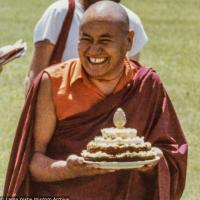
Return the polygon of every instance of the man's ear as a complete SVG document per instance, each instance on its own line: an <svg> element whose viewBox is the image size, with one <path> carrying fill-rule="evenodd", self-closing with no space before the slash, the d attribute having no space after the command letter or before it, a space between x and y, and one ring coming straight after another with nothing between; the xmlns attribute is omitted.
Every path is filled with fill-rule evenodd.
<svg viewBox="0 0 200 200"><path fill-rule="evenodd" d="M134 31L133 30L129 30L128 34L127 35L127 45L128 51L131 50L133 43L133 39L135 35Z"/></svg>

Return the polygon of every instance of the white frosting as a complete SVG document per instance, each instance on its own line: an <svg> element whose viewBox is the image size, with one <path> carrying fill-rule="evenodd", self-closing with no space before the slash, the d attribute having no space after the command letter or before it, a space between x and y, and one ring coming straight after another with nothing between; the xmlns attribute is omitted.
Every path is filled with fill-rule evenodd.
<svg viewBox="0 0 200 200"><path fill-rule="evenodd" d="M98 146L102 146L117 145L123 144L126 145L143 144L144 144L144 137L140 137L128 138L122 139L121 137L117 137L113 139L111 138L106 138L99 136L94 138L94 143L98 145Z"/></svg>
<svg viewBox="0 0 200 200"><path fill-rule="evenodd" d="M132 138L136 137L137 133L137 130L132 128L116 128L112 127L110 128L105 128L101 130L101 132L104 138L114 138L119 137L124 139L127 138Z"/></svg>
<svg viewBox="0 0 200 200"><path fill-rule="evenodd" d="M93 159L98 158L106 158L111 160L127 158L127 159L132 158L136 158L140 157L143 158L155 155L155 152L151 150L151 143L147 142L144 142L144 137L141 137L137 136L137 130L132 128L115 128L111 127L113 128L105 128L101 130L102 136L96 136L93 140L88 143L87 147L88 151L86 150L82 151L81 156L86 157ZM118 154L109 154L107 153L103 151L110 148L114 148L116 151L119 150ZM141 148L140 152L134 151L134 148L139 150ZM146 149L146 151L141 150ZM97 150L96 152L93 150Z"/></svg>

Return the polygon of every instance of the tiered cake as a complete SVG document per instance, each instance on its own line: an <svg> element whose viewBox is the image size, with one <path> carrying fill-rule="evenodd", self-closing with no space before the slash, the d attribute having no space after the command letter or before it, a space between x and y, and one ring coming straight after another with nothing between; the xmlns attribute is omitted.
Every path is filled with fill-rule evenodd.
<svg viewBox="0 0 200 200"><path fill-rule="evenodd" d="M119 108L114 115L113 121L116 128L112 127L113 128L105 128L101 130L102 136L96 136L92 141L87 144L87 149L82 151L81 155L83 156L85 160L98 162L103 161L111 162L114 161L122 162L137 161L151 160L155 158L156 154L151 147L151 143L145 142L143 137L137 137L137 129L128 128L124 128L125 122L126 124L126 119L125 114L121 108Z"/></svg>

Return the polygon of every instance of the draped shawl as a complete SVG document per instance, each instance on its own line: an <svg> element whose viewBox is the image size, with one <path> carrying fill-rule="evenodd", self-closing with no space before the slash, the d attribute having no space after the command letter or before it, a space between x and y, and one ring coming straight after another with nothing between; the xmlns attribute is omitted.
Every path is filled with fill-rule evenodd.
<svg viewBox="0 0 200 200"><path fill-rule="evenodd" d="M122 170L107 174L88 177L82 177L61 181L49 183L43 182L33 182L29 173L29 165L33 152L33 130L35 114L35 109L40 81L43 73L36 78L30 91L21 116L17 130L10 158L4 190L4 196L64 196L74 200L78 199L85 200L141 200L148 199L175 200L180 199L184 189L186 177L187 157L187 143L172 104L156 72L149 68L139 66L135 76L120 92L110 95L87 111L79 113L57 122L56 130L48 146L46 155L56 160L65 160L68 155L73 154L79 154L86 146L86 144L96 136L101 134L100 129L113 126L112 120L114 113L119 106L125 111L127 119L126 127L137 128L139 136L144 136L145 140L151 142L153 146L159 147L163 151L164 156L153 170L146 172L140 172L136 170Z"/></svg>

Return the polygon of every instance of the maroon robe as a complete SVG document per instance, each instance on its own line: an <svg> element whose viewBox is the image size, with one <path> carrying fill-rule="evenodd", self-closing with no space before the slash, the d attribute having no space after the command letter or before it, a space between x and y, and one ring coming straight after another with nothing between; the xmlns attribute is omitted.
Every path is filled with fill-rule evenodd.
<svg viewBox="0 0 200 200"><path fill-rule="evenodd" d="M35 81L32 89L30 92L20 120L14 143L8 170L4 191L4 196L65 196L72 200L143 200L148 199L175 200L180 199L184 189L186 176L187 156L187 143L170 100L157 74L151 69L138 66L137 73L132 81L118 93L110 95L87 111L72 116L57 122L56 130L48 146L46 155L56 160L60 159L65 160L68 155L73 154L79 154L85 148L87 143L97 135L100 135L100 129L113 126L112 121L114 113L118 107L124 108L127 118L127 122L126 127L136 128L139 132L139 136L144 136L146 140L151 142L153 146L159 147L163 151L164 156L153 170L146 172L140 172L136 170L122 170L108 174L86 177L82 177L61 181L49 183L43 182L35 182L31 180L28 169L33 149L33 132L35 105L38 91L38 87L42 74L39 75Z"/></svg>
<svg viewBox="0 0 200 200"><path fill-rule="evenodd" d="M75 7L75 0L66 0L66 5L68 2L68 8L67 15L66 15L63 23L62 26L60 33L53 51L52 56L50 60L50 65L56 64L61 62L62 58L64 52L70 29L74 13Z"/></svg>

